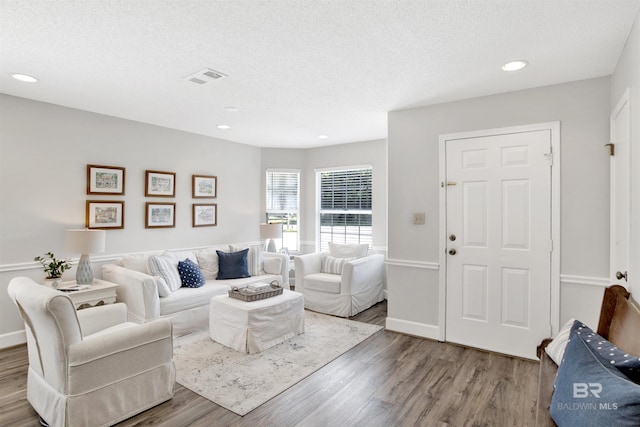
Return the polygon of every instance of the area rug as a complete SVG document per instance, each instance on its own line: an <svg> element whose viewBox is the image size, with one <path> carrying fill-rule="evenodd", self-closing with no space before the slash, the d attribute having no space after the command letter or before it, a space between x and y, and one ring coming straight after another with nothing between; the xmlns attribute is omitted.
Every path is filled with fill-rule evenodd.
<svg viewBox="0 0 640 427"><path fill-rule="evenodd" d="M260 353L248 354L237 352L211 340L206 330L174 339L174 362L176 366L176 379L178 383L223 407L241 415L246 414L292 386L378 331L381 327L326 315L305 311L305 333L297 336Z"/></svg>

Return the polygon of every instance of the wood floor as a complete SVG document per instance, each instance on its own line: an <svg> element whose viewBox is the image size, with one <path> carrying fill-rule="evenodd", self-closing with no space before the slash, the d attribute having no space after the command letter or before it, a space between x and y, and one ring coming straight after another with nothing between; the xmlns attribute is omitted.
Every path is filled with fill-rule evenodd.
<svg viewBox="0 0 640 427"><path fill-rule="evenodd" d="M310 376L242 418L177 384L173 399L123 422L117 426L248 426L252 427L269 426L368 426L532 426L536 401L538 363L382 330ZM38 417L26 400L27 346L19 346L0 351L0 426L39 426ZM386 314L386 301L352 318L362 322L383 325Z"/></svg>

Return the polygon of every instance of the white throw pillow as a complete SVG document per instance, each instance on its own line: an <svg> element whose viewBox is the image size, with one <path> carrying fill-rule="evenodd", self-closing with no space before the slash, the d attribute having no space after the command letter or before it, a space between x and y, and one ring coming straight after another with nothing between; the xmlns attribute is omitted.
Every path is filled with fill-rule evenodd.
<svg viewBox="0 0 640 427"><path fill-rule="evenodd" d="M148 266L149 274L153 276L158 276L163 279L171 292L178 290L181 286L181 280L177 268L177 261L170 257L164 256L160 256L150 255L148 262Z"/></svg>
<svg viewBox="0 0 640 427"><path fill-rule="evenodd" d="M206 280L215 280L217 277L219 269L217 250L225 252L229 252L229 245L216 245L196 252L197 262Z"/></svg>
<svg viewBox="0 0 640 427"><path fill-rule="evenodd" d="M237 252L245 249L249 249L247 257L247 266L248 272L250 276L258 276L264 274L263 267L263 244L248 244L246 245L231 245L230 248L231 252Z"/></svg>
<svg viewBox="0 0 640 427"><path fill-rule="evenodd" d="M125 256L121 259L123 267L136 271L148 274L148 255L142 254L136 254L134 255L129 255Z"/></svg>
<svg viewBox="0 0 640 427"><path fill-rule="evenodd" d="M282 259L278 257L264 257L263 264L264 272L268 274L280 274L282 266Z"/></svg>
<svg viewBox="0 0 640 427"><path fill-rule="evenodd" d="M561 329L554 339L545 347L545 351L554 362L559 366L562 360L566 346L567 346L569 339L570 332L574 324L575 319L570 319Z"/></svg>
<svg viewBox="0 0 640 427"><path fill-rule="evenodd" d="M357 259L355 258L342 258L334 257L329 255L325 255L322 260L321 271L323 273L334 274L341 275L343 271L344 267L348 262Z"/></svg>
<svg viewBox="0 0 640 427"><path fill-rule="evenodd" d="M166 282L162 277L158 276L151 276L153 279L155 284L158 291L158 295L161 297L166 297L170 295L171 291L168 286Z"/></svg>
<svg viewBox="0 0 640 427"><path fill-rule="evenodd" d="M367 256L368 252L368 244L341 244L329 242L329 254L334 257L341 258L361 258Z"/></svg>
<svg viewBox="0 0 640 427"><path fill-rule="evenodd" d="M166 251L161 255L175 260L177 269L177 263L186 259L189 259L196 264L199 264L195 253L191 251Z"/></svg>

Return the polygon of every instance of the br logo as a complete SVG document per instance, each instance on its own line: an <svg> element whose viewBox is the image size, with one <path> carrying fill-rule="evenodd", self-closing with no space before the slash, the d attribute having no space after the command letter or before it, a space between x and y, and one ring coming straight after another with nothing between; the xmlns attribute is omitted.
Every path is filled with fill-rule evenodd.
<svg viewBox="0 0 640 427"><path fill-rule="evenodd" d="M596 398L600 398L600 394L602 391L602 385L599 383L573 383L573 398L588 398L590 393L592 395Z"/></svg>

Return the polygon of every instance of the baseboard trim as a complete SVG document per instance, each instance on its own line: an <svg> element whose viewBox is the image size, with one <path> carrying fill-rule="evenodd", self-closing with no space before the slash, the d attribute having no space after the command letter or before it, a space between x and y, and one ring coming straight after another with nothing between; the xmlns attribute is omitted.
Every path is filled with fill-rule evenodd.
<svg viewBox="0 0 640 427"><path fill-rule="evenodd" d="M400 319L387 317L385 328L388 330L402 333L414 336L436 340L439 340L440 332L440 328L435 325L424 324Z"/></svg>
<svg viewBox="0 0 640 427"><path fill-rule="evenodd" d="M25 330L18 331L7 333L0 335L0 349L8 348L26 343L26 335Z"/></svg>

